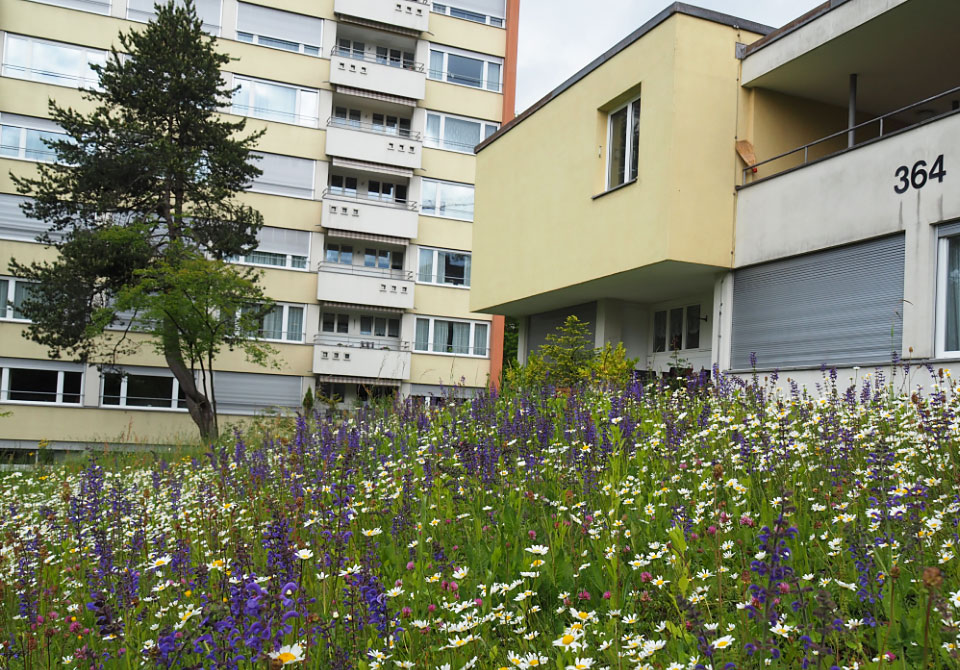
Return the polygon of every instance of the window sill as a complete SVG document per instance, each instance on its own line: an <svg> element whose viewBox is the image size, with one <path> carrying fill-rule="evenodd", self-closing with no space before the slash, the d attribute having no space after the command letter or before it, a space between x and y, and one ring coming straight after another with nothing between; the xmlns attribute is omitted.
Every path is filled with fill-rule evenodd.
<svg viewBox="0 0 960 670"><path fill-rule="evenodd" d="M484 355L466 354L447 352L440 352L420 350L415 350L411 353L418 354L432 355L450 357L459 357L478 360L489 360L489 355Z"/></svg>
<svg viewBox="0 0 960 670"><path fill-rule="evenodd" d="M445 79L441 79L433 78L428 76L426 80L431 81L458 86L478 91L492 93L498 95L502 95L502 88L497 90L492 90L482 86L472 86L472 85L449 81Z"/></svg>
<svg viewBox="0 0 960 670"><path fill-rule="evenodd" d="M591 199L595 200L609 194L619 190L637 182L638 178L634 178L600 193L593 195Z"/></svg>
<svg viewBox="0 0 960 670"><path fill-rule="evenodd" d="M470 286L450 284L445 284L430 282L417 281L416 284L420 285L429 286L433 286L443 288L451 288L463 290L469 290Z"/></svg>
<svg viewBox="0 0 960 670"><path fill-rule="evenodd" d="M419 211L420 216L423 216L448 220L459 221L467 223L473 223L473 219L467 219L436 214L428 213L424 213L423 211Z"/></svg>
<svg viewBox="0 0 960 670"><path fill-rule="evenodd" d="M171 413L184 413L188 411L187 408L157 407L134 406L112 405L108 405L100 404L95 408L113 411L121 410L126 411L155 411Z"/></svg>

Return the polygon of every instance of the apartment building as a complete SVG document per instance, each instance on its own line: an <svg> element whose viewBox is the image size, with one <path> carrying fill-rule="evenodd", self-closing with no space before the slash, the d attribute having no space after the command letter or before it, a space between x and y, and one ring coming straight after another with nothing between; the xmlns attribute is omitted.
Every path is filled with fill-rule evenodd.
<svg viewBox="0 0 960 670"><path fill-rule="evenodd" d="M248 117L248 130L266 129L257 149L263 173L241 197L265 216L257 250L232 261L262 268L265 292L277 303L257 334L277 349L277 368L258 368L230 351L221 356L215 373L218 408L228 422L276 408L298 408L307 389L347 406L389 393L430 397L455 384L465 395L488 384L496 322L470 310L475 166L474 146L497 130L514 101L517 0L456 0L445 4L423 0L195 0L204 28L233 59L223 73L228 87L238 87L227 115ZM121 374L71 362L47 360L44 349L20 336L25 326L16 306L30 286L7 273L9 260L41 260L53 252L34 242L43 225L23 217L9 174L29 175L39 162L53 159L41 140L61 132L47 117L47 98L80 109L90 109L78 89L97 85L89 64L101 63L119 33L142 25L153 17L153 0L0 0L0 127L0 412L0 448L32 448L40 439L65 449L91 442L152 443L191 437L195 433L172 375L149 347L122 360Z"/></svg>
<svg viewBox="0 0 960 670"><path fill-rule="evenodd" d="M777 30L677 3L673 4L479 147L473 309L515 315L521 322L521 356L542 344L544 335L571 313L591 323L596 344L622 341L643 370L718 368L733 373L777 370L807 385L822 380L821 366L836 366L844 377L889 366L895 357L945 368L960 368L960 195L951 186L954 149L960 145L960 79L954 66L960 48L950 32L960 18L960 5L931 0L831 0ZM492 264L488 255L498 238L521 223L527 221L505 257ZM507 163L537 179L501 178ZM521 192L532 206L516 205Z"/></svg>

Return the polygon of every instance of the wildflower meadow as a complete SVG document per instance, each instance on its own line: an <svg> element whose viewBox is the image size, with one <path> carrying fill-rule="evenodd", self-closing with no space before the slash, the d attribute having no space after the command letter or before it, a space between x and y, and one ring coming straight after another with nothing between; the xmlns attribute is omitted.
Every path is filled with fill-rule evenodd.
<svg viewBox="0 0 960 670"><path fill-rule="evenodd" d="M0 474L0 668L98 668L525 669L942 668L958 668L960 472L957 468L960 395L947 375L925 370L922 387L872 373L846 383L827 370L819 387L803 391L785 380L708 375L618 388L516 389L438 405L399 401L334 420L317 416L267 420L206 450L147 458L106 452L79 462Z"/></svg>

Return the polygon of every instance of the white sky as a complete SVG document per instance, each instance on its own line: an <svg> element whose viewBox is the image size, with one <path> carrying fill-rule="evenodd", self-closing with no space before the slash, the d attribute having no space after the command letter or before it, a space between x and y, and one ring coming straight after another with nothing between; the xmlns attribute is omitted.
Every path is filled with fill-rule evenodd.
<svg viewBox="0 0 960 670"><path fill-rule="evenodd" d="M521 0L518 55L517 112L524 110L581 68L670 4L672 0ZM688 0L688 3L775 27L779 27L820 4L824 0Z"/></svg>

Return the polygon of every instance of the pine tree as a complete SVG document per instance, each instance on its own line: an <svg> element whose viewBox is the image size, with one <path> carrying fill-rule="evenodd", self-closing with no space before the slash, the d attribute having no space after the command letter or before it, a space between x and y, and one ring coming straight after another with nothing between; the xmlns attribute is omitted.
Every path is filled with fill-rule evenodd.
<svg viewBox="0 0 960 670"><path fill-rule="evenodd" d="M83 94L96 107L87 114L49 102L50 117L62 127L66 136L46 143L56 153L57 162L39 165L36 177L13 177L19 193L32 197L22 207L27 216L46 222L50 231L37 239L60 252L53 262L10 263L12 274L37 282L20 310L32 321L23 335L47 347L51 357L112 366L119 356L150 342L164 358L186 399L187 408L205 441L218 435L212 368L214 359L224 346L242 349L250 360L266 363L273 349L249 337L269 305L258 284L259 272L229 264L227 259L253 250L263 216L235 198L261 172L251 161L251 150L262 133L241 136L246 123L225 121L218 114L232 99L219 69L231 59L215 50L215 40L204 33L191 1L182 7L157 6L155 22L119 36L120 49L112 49L105 66L92 66L99 76L100 86Z"/></svg>

